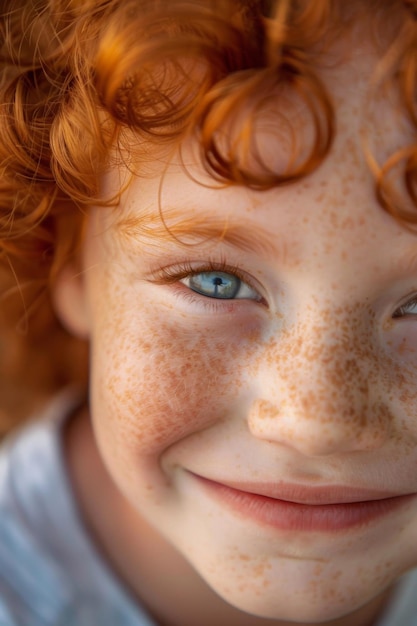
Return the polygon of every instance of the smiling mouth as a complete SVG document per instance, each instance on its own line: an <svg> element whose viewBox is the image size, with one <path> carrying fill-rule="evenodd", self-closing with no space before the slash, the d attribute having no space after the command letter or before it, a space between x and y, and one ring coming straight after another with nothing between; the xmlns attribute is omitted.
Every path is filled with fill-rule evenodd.
<svg viewBox="0 0 417 626"><path fill-rule="evenodd" d="M416 494L398 495L385 495L381 492L352 489L344 486L336 487L307 488L299 486L288 485L268 486L217 482L195 474L191 474L206 492L241 517L249 518L259 523L287 531L335 532L363 526L379 520L405 507L412 499L416 498Z"/></svg>

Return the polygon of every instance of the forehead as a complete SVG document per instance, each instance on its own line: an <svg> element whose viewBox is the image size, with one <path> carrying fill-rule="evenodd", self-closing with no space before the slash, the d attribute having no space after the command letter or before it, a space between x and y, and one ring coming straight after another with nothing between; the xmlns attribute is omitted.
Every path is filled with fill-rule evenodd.
<svg viewBox="0 0 417 626"><path fill-rule="evenodd" d="M346 167L346 163L366 176L375 160L382 165L386 158L410 142L415 133L404 112L404 107L395 78L386 83L379 80L385 65L383 46L363 37L364 32L349 32L318 58L317 65L314 69L320 85L329 94L335 117L335 141L324 167L331 162L332 170ZM259 101L253 103L253 95L247 101L242 97L233 115L225 118L222 125L214 131L217 148L227 151L234 139L246 141L246 152L243 156L249 169L257 170L260 162L271 171L284 169L291 166L297 158L302 160L304 152L310 148L326 113L313 108L313 114L308 109L308 103L297 95L297 87L293 89L278 85L272 91L259 94ZM211 187L219 186L206 172L200 161L201 147L198 134L190 138L179 147L155 145L134 140L121 159L144 180L167 180L167 173L175 175L185 171L191 178ZM127 178L122 166L118 172L116 167L104 181L105 194L118 189ZM135 163L136 153L139 157Z"/></svg>
<svg viewBox="0 0 417 626"><path fill-rule="evenodd" d="M293 254L301 247L312 254L320 254L338 244L346 257L348 248L354 246L358 254L363 247L363 254L369 258L368 237L374 241L375 249L391 246L394 233L403 247L405 238L413 248L415 240L378 205L375 192L375 172L392 155L409 143L415 132L405 115L396 82L379 83L384 46L371 37L371 25L370 21L348 31L318 59L316 70L320 82L331 96L335 114L335 138L329 155L316 171L297 182L267 191L257 192L240 185L225 186L213 180L200 161L200 144L194 135L176 149L158 150L148 145L146 162L141 155L137 165L131 155L130 168L116 167L103 180L104 194L116 193L128 180L132 168L138 172L129 184L118 209L109 217L127 242L140 239L163 245L210 242L217 240L254 252L258 249L273 250L277 248L277 233L282 247L283 233ZM219 131L221 141L256 117L255 124L249 125L254 149L246 155L248 166L256 170L260 162L272 170L284 168L293 158L294 143L302 156L303 149L314 141L314 119L300 100L289 92L277 90L264 96L264 108L254 110L249 101L239 109L234 119L227 119ZM404 203L409 202L403 192Z"/></svg>

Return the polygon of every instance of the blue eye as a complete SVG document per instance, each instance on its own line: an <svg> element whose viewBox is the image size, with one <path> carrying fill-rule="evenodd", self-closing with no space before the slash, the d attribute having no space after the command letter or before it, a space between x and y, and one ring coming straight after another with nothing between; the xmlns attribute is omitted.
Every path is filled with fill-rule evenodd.
<svg viewBox="0 0 417 626"><path fill-rule="evenodd" d="M235 275L220 271L211 271L209 272L202 272L193 274L182 279L181 282L191 290L201 295L212 298L221 299L245 299L258 300L261 298L257 292Z"/></svg>

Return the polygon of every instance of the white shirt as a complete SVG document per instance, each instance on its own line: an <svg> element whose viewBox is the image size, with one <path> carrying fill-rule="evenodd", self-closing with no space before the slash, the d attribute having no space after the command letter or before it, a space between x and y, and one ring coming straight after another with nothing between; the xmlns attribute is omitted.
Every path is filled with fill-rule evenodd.
<svg viewBox="0 0 417 626"><path fill-rule="evenodd" d="M156 626L149 616L130 598L99 553L83 526L71 489L62 451L62 425L66 417L74 408L74 398L64 394L51 405L44 416L24 429L4 445L0 454L0 626Z"/></svg>

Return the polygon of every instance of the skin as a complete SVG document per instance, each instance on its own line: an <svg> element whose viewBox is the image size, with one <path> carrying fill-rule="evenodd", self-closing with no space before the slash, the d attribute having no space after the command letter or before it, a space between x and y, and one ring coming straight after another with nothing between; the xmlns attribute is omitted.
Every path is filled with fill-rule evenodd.
<svg viewBox="0 0 417 626"><path fill-rule="evenodd" d="M280 530L236 513L207 492L190 472L215 480L293 483L309 487L336 485L388 490L394 495L417 493L417 439L415 375L417 360L417 306L399 309L417 293L417 238L379 207L361 143L364 129L381 160L405 142L409 130L399 115L395 94L380 101L367 119L360 115L366 108L366 86L378 59L370 48L360 51L360 60L346 53L343 63L320 72L335 101L339 129L330 157L311 177L293 185L261 193L238 187L215 189L200 185L187 176L174 158L164 177L160 197L167 224L182 236L168 238L157 213L162 166L147 177L133 180L117 211L99 208L91 213L84 249L82 276L65 271L55 293L57 311L69 329L91 340L91 417L83 411L69 424L66 436L67 457L75 492L88 527L120 578L163 624L187 626L213 624L242 625L327 623L341 626L373 624L398 576L417 563L417 496L390 515L342 532ZM250 298L218 301L195 293L183 282L161 279L160 268L168 266L173 275L181 264L191 263L195 273L210 260L239 268L254 290ZM262 244L249 253L232 244L183 231L184 221L225 223L238 227ZM258 136L262 150L272 158L286 160L280 142L268 133ZM184 150L191 173L212 184L187 145ZM126 173L118 169L102 180L105 191L117 188Z"/></svg>

